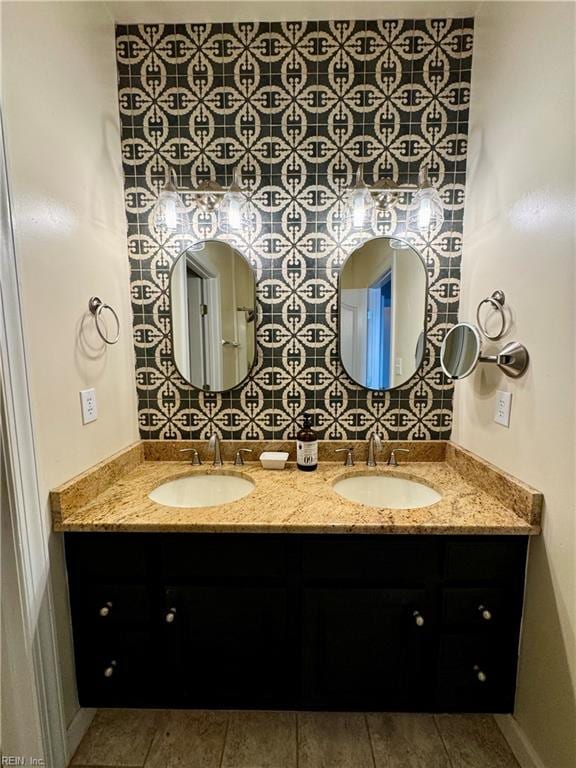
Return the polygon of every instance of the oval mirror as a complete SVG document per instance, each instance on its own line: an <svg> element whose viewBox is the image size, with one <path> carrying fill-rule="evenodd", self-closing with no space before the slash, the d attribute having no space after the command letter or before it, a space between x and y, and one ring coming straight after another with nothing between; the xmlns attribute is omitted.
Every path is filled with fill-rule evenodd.
<svg viewBox="0 0 576 768"><path fill-rule="evenodd" d="M470 375L474 370L480 358L482 343L480 333L476 327L467 323L459 323L449 330L443 342L440 355L441 366L445 374L452 379L461 379Z"/></svg>
<svg viewBox="0 0 576 768"><path fill-rule="evenodd" d="M224 242L205 241L183 252L172 267L170 278L170 294L173 353L175 363L181 375L193 386L206 391L221 392L237 387L247 376L255 360L255 278L253 270L243 255Z"/></svg>
<svg viewBox="0 0 576 768"><path fill-rule="evenodd" d="M427 287L428 279L424 262L418 251L399 238L379 237L365 242L348 257L341 270L339 282L339 347L341 361L347 374L356 382L366 388L374 390L386 390L401 386L414 375L422 363L425 347Z"/></svg>

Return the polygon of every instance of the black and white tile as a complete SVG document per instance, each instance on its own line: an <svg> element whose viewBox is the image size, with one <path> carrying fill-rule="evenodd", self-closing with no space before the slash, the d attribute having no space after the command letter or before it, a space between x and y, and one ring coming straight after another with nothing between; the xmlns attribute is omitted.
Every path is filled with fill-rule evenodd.
<svg viewBox="0 0 576 768"><path fill-rule="evenodd" d="M215 430L228 439L279 439L293 437L297 418L307 409L315 414L317 430L327 439L364 438L375 426L387 439L429 439L450 437L453 389L440 370L438 356L443 336L458 316L473 25L472 19L409 20L212 24L143 24L117 27L117 54L136 359L140 430L143 438L205 438ZM391 175L403 182L416 182L420 164L427 163L443 197L447 217L442 231L430 242L419 242L429 272L428 339L424 365L404 387L385 393L368 392L345 376L336 353L336 289L339 266L355 244L340 224L344 198L359 163L364 163L366 180ZM244 252L258 275L257 359L249 380L231 392L213 395L195 390L178 375L172 358L168 280L170 266L190 241L202 236L227 240ZM151 213L167 167L175 169L181 187L190 187L209 177L228 185L237 166L251 197L251 229L244 238L220 234L215 218L196 212L189 197L193 234L164 238L151 227ZM377 220L374 233L391 234L402 229L408 198L391 215Z"/></svg>

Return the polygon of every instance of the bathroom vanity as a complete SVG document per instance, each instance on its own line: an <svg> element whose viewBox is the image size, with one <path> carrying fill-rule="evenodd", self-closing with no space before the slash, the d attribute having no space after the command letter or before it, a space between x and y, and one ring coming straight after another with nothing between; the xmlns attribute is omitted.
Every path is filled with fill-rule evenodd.
<svg viewBox="0 0 576 768"><path fill-rule="evenodd" d="M512 536L367 536L363 535L67 533L66 545L80 702L85 706L281 708L510 712L513 708L519 628L521 617L527 538Z"/></svg>
<svg viewBox="0 0 576 768"><path fill-rule="evenodd" d="M222 507L170 508L151 501L147 495L165 479L215 471L174 461L165 445L161 461L145 460L142 447L116 457L52 493L56 530L64 531L70 592L79 696L83 706L331 709L510 712L513 708L528 536L539 531L540 494L449 444L443 444L444 460L418 460L394 469L394 475L415 478L437 489L443 497L433 506L410 510L377 509L347 501L332 492L334 482L346 475L368 473L364 465L348 470L338 463L322 463L313 477L295 470L265 471L252 461L240 470L254 483L254 493ZM388 474L390 469L381 465L370 472Z"/></svg>

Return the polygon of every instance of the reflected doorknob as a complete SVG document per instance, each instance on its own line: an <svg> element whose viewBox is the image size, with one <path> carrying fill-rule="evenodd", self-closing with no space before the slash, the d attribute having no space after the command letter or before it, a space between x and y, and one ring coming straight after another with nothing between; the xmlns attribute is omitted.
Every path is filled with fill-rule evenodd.
<svg viewBox="0 0 576 768"><path fill-rule="evenodd" d="M174 622L176 617L176 608L170 608L166 614L165 617L165 621L170 624Z"/></svg>

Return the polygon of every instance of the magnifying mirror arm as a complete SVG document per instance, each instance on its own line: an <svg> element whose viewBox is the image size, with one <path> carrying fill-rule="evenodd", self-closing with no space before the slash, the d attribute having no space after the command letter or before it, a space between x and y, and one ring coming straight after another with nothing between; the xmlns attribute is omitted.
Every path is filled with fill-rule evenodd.
<svg viewBox="0 0 576 768"><path fill-rule="evenodd" d="M497 355L489 356L479 356L479 362L490 363L495 363L507 375L513 378L518 378L524 374L529 364L529 355L525 346L518 342L512 341L507 344Z"/></svg>
<svg viewBox="0 0 576 768"><path fill-rule="evenodd" d="M459 323L450 330L443 341L440 357L442 369L449 378L457 380L467 377L474 371L478 363L496 364L501 371L513 378L518 378L524 374L529 364L529 355L525 345L515 341L509 341L496 355L483 355L480 333L476 326L464 322Z"/></svg>

